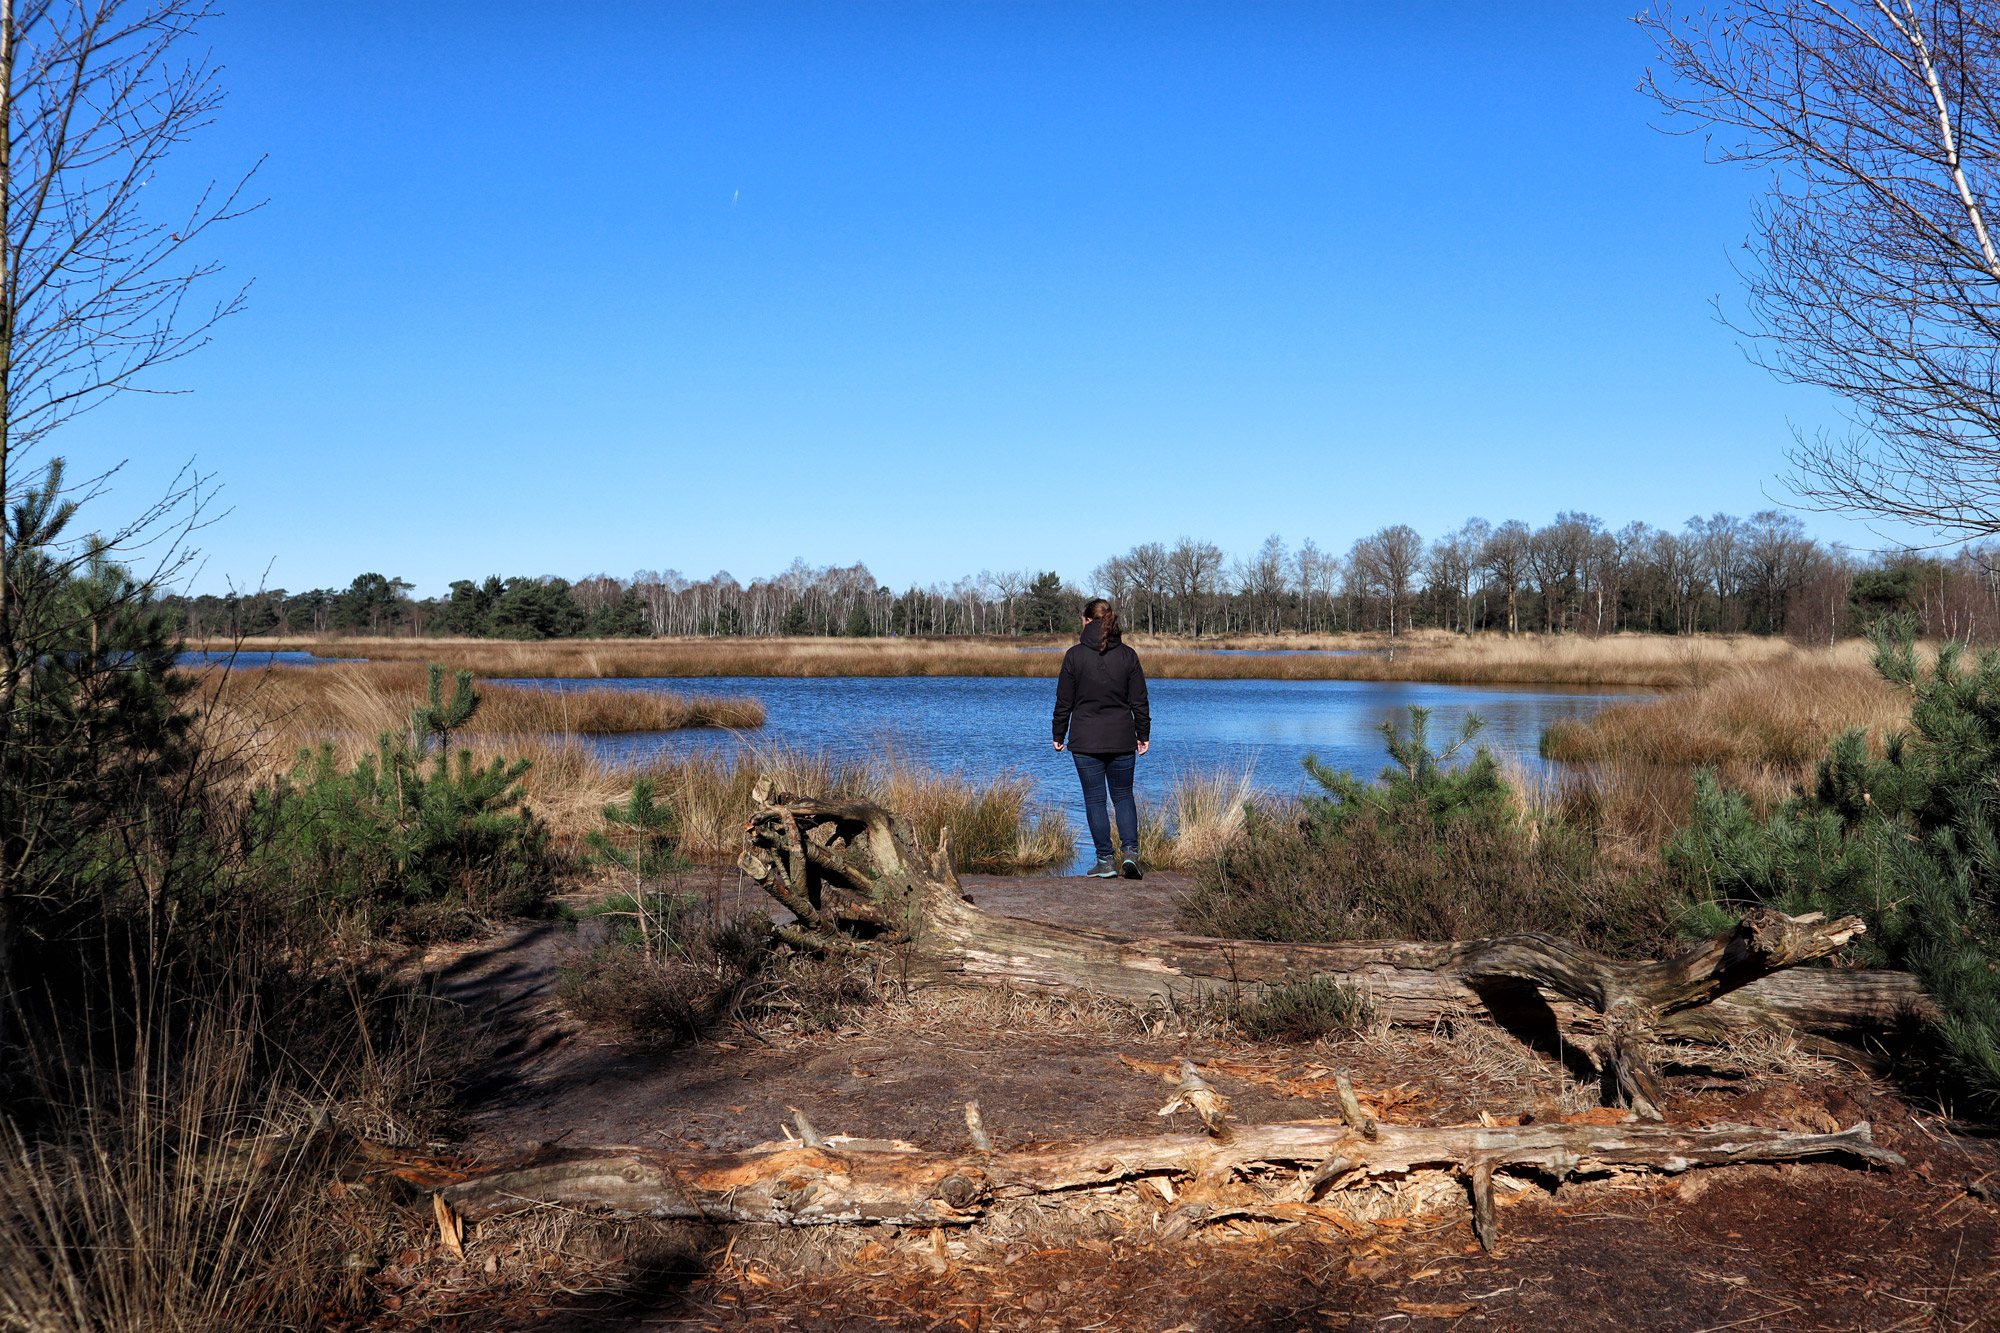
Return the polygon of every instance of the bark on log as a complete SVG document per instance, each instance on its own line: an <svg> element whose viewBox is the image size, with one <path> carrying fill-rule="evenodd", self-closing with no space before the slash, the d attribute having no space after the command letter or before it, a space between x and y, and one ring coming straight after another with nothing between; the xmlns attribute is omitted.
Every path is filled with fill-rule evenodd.
<svg viewBox="0 0 2000 1333"><path fill-rule="evenodd" d="M1829 956L1866 928L1857 917L1830 921L1754 909L1730 932L1663 961L1636 963L1608 959L1569 941L1538 933L1456 942L1371 941L1336 944L1282 944L1173 935L1140 938L988 914L967 900L953 870L948 834L933 852L919 848L906 820L868 802L824 802L773 792L766 781L753 793L760 804L746 827L741 867L799 919L787 938L810 947L844 951L872 939L913 945L934 976L965 982L1039 989L1082 988L1134 1002L1175 1002L1215 991L1248 992L1322 976L1353 985L1392 1023L1428 1026L1455 1009L1470 1008L1509 1024L1527 1020L1583 1026L1628 1046L1649 1036L1698 1040L1771 1027L1832 1035L1882 1030L1930 1008L1909 974L1838 969L1795 970L1797 965Z"/></svg>
<svg viewBox="0 0 2000 1333"><path fill-rule="evenodd" d="M743 1152L673 1152L634 1148L549 1152L520 1165L477 1173L440 1189L455 1215L474 1221L536 1205L597 1206L621 1215L794 1225L870 1223L927 1226L972 1224L997 1203L1037 1195L1063 1195L1159 1177L1195 1180L1166 1222L1169 1233L1234 1215L1282 1221L1333 1221L1320 1191L1425 1168L1456 1169L1469 1180L1482 1243L1492 1243L1491 1176L1496 1169L1537 1174L1554 1183L1617 1169L1677 1172L1699 1167L1832 1156L1894 1167L1901 1157L1875 1144L1866 1121L1835 1134L1804 1134L1736 1126L1691 1129L1656 1126L1547 1125L1431 1128L1372 1123L1373 1136L1340 1121L1316 1120L1234 1128L1229 1137L1174 1135L970 1154L929 1153L902 1141L843 1138L763 1144ZM1220 1198L1219 1187L1234 1178L1258 1183L1248 1198Z"/></svg>

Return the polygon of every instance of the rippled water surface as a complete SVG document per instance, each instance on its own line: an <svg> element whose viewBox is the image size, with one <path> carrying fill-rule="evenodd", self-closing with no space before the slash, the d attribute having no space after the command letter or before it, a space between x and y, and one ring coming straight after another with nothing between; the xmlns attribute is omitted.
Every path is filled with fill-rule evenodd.
<svg viewBox="0 0 2000 1333"><path fill-rule="evenodd" d="M1310 752L1331 764L1373 776L1386 762L1378 726L1386 720L1403 721L1412 703L1434 709L1434 735L1453 733L1469 711L1486 720L1481 742L1533 769L1544 766L1536 752L1542 730L1559 719L1586 718L1610 703L1639 697L1635 691L1348 681L1164 680L1150 682L1154 747L1138 762L1140 800L1159 797L1176 773L1189 769L1249 772L1257 787L1289 794L1301 785L1300 757ZM520 681L573 691L611 687L754 696L767 709L767 726L748 733L693 731L593 739L603 753L625 759L747 745L818 748L854 758L888 748L930 766L982 774L1009 772L1029 775L1043 798L1068 810L1085 844L1072 761L1049 747L1054 680L992 677L734 678Z"/></svg>

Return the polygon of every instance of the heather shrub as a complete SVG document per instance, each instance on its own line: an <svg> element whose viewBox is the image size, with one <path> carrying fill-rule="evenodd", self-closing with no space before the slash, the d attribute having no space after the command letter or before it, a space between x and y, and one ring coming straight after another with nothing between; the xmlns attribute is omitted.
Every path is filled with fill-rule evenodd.
<svg viewBox="0 0 2000 1333"><path fill-rule="evenodd" d="M1385 726L1394 763L1373 786L1309 760L1306 769L1320 788L1284 819L1262 819L1253 806L1242 836L1202 869L1180 906L1180 923L1187 929L1222 937L1304 942L1381 938L1462 939L1529 931L1561 935L1615 956L1651 956L1672 945L1676 918L1675 889L1659 875L1616 871L1603 862L1591 834L1556 821L1522 822L1491 754L1482 748L1457 761L1478 727L1474 720L1443 753L1429 748L1426 710L1414 709L1408 733Z"/></svg>
<svg viewBox="0 0 2000 1333"><path fill-rule="evenodd" d="M644 1035L692 1039L728 1022L787 1018L804 1031L818 1031L840 1026L854 1008L879 1002L871 976L842 961L800 953L776 942L769 919L760 914L718 919L693 894L614 895L584 915L615 923L614 932L561 967L557 992L566 1009L576 1017Z"/></svg>
<svg viewBox="0 0 2000 1333"><path fill-rule="evenodd" d="M1322 975L1265 989L1253 998L1238 999L1230 1005L1229 1019L1252 1039L1311 1042L1334 1036L1362 1033L1374 1020L1374 1008L1360 990Z"/></svg>

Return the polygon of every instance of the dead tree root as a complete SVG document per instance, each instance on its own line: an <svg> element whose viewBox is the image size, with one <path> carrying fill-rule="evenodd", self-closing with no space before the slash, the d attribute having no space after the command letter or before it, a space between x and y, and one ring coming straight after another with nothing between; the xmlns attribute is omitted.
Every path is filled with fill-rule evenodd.
<svg viewBox="0 0 2000 1333"><path fill-rule="evenodd" d="M549 1152L524 1162L477 1172L443 1186L438 1193L458 1217L473 1221L538 1205L599 1208L619 1215L800 1226L826 1224L972 1226L997 1204L1033 1196L1064 1196L1155 1181L1151 1195L1175 1202L1159 1223L1168 1237L1229 1218L1328 1225L1354 1236L1370 1228L1340 1206L1340 1193L1373 1177L1398 1176L1429 1168L1456 1171L1467 1183L1479 1240L1490 1247L1497 1235L1492 1189L1495 1172L1537 1178L1549 1185L1616 1170L1676 1173L1695 1168L1829 1156L1875 1165L1901 1165L1903 1158L1874 1144L1867 1122L1833 1134L1803 1134L1763 1128L1564 1124L1427 1128L1367 1122L1367 1132L1339 1121L1304 1121L1232 1128L1229 1134L1122 1139L1004 1152L936 1153L899 1141L806 1135L737 1152L674 1152L629 1148Z"/></svg>
<svg viewBox="0 0 2000 1333"><path fill-rule="evenodd" d="M1353 986L1388 1023L1428 1026L1470 1008L1517 1032L1562 1033L1572 1046L1596 1050L1610 1101L1657 1120L1661 1093L1646 1052L1658 1041L1712 1042L1761 1030L1833 1035L1879 1032L1930 1008L1909 974L1799 967L1831 956L1866 929L1858 917L1789 916L1769 909L1748 910L1732 930L1666 959L1639 963L1611 959L1564 939L1536 932L1454 942L1373 941L1317 945L1170 936L1140 938L992 915L976 909L959 887L948 833L935 849L920 848L906 819L866 801L818 801L771 790L767 778L758 787L739 866L799 919L784 938L800 947L845 953L882 943L909 947L930 980L1036 989L1078 988L1134 1002L1184 1002L1218 991L1240 996L1319 977Z"/></svg>

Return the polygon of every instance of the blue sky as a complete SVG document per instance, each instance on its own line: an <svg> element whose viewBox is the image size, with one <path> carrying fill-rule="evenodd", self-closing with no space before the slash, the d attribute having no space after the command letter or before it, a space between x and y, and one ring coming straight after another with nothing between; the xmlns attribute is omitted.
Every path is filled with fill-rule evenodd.
<svg viewBox="0 0 2000 1333"><path fill-rule="evenodd" d="M1246 552L1272 532L1334 548L1392 521L1434 534L1472 514L1543 522L1561 508L1676 527L1691 514L1769 508L1792 431L1838 424L1833 404L1748 365L1710 301L1731 302L1758 176L1704 163L1699 140L1662 135L1636 85L1651 54L1625 3L1481 5L976 3L373 4L236 1L208 33L231 95L219 123L176 161L186 184L267 159L252 188L269 205L209 242L251 299L205 351L154 378L182 396L130 396L69 426L57 447L84 466L131 459L99 522L149 497L190 457L220 480L229 516L203 533L201 585L316 587L376 569L436 593L453 577L676 568L691 576L860 560L896 586L996 568L1054 568L1074 578L1132 542L1191 534ZM1880 544L1858 525L1807 516L1831 540Z"/></svg>

